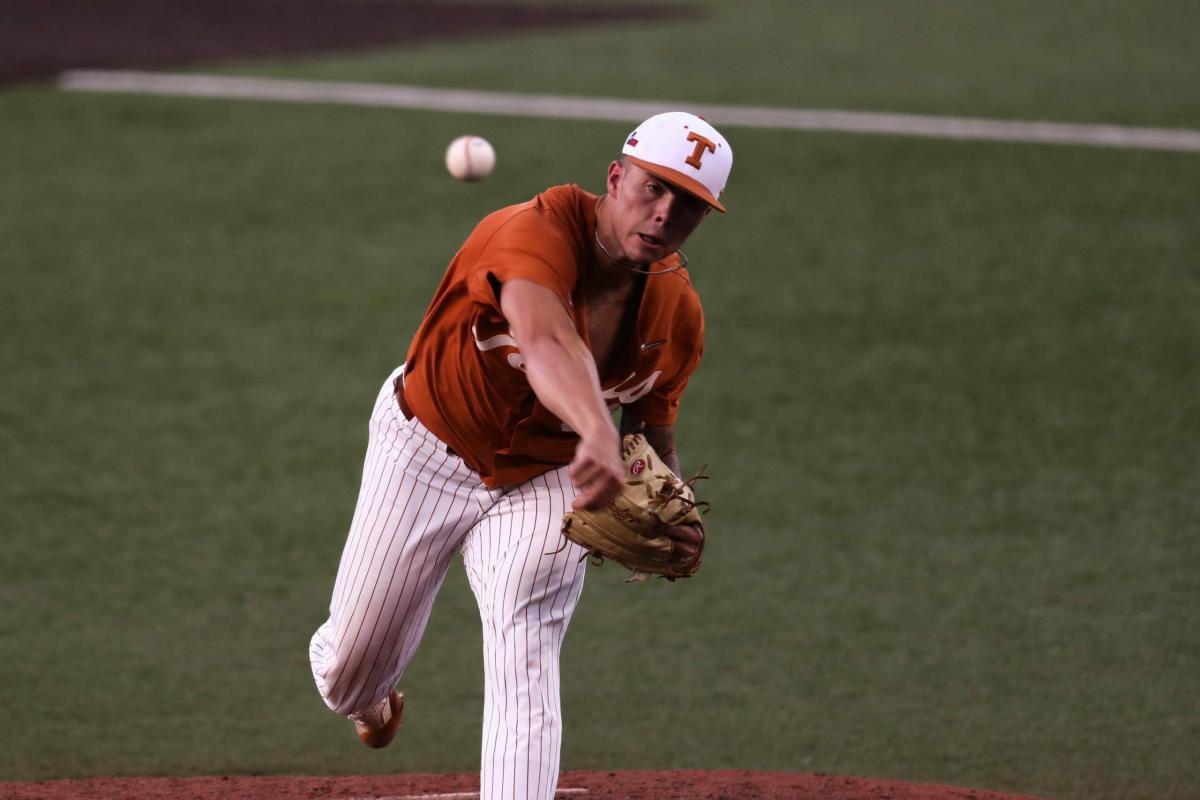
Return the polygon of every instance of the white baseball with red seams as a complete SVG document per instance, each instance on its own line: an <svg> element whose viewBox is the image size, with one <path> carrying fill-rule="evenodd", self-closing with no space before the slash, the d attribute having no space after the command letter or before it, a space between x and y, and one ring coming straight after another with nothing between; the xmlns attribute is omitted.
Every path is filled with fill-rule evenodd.
<svg viewBox="0 0 1200 800"><path fill-rule="evenodd" d="M466 182L480 180L491 174L495 166L496 158L494 148L485 138L475 135L465 135L452 140L445 153L445 164L449 173L458 180Z"/></svg>

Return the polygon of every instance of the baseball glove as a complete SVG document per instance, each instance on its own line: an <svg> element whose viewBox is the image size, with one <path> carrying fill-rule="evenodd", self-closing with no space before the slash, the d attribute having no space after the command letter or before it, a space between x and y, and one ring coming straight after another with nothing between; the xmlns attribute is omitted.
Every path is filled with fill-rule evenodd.
<svg viewBox="0 0 1200 800"><path fill-rule="evenodd" d="M708 504L694 500L693 483L706 476L700 473L685 481L676 476L663 462L641 433L632 433L623 438L622 452L625 469L625 481L622 490L610 505L597 511L575 510L564 515L562 533L569 540L585 548L596 564L602 563L605 558L611 559L634 571L631 580L641 580L650 575L659 575L670 580L692 576L700 568L704 541L701 511L707 511ZM699 545L693 557L680 562L676 554L678 542L671 534L673 529L681 526L692 526L699 534Z"/></svg>

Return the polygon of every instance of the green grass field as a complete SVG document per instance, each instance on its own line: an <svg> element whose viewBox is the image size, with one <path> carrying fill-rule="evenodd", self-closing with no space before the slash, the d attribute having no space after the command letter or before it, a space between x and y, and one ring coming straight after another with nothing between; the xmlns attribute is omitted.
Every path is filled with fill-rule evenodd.
<svg viewBox="0 0 1200 800"><path fill-rule="evenodd" d="M725 216L708 221L687 248L709 320L708 350L679 422L685 467L709 463L710 542L704 571L694 581L627 586L615 566L594 571L566 642L564 769L749 768L890 777L1025 792L1069 800L1194 797L1200 786L1200 220L1200 155L728 129L737 156ZM82 95L31 85L0 90L0 779L152 774L469 771L477 767L482 690L479 620L460 568L452 572L404 688L409 698L402 746L368 753L318 699L307 668L307 638L323 618L359 479L367 414L380 382L399 360L449 257L480 215L562 181L597 189L626 125L326 107ZM194 67L245 73L599 95L1200 127L1200 63L1190 56L1200 15L1187 3L984 3L710 4L707 18L639 31L626 26L315 59ZM467 130L487 135L501 155L496 175L477 186L451 182L440 164L446 142Z"/></svg>

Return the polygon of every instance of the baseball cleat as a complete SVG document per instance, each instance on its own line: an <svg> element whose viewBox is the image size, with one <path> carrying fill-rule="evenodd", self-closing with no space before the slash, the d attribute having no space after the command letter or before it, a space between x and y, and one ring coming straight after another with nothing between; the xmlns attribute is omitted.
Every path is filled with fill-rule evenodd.
<svg viewBox="0 0 1200 800"><path fill-rule="evenodd" d="M376 749L386 747L395 736L401 724L404 699L403 694L393 689L388 696L382 699L370 709L350 715L350 719L354 722L359 738L366 746Z"/></svg>

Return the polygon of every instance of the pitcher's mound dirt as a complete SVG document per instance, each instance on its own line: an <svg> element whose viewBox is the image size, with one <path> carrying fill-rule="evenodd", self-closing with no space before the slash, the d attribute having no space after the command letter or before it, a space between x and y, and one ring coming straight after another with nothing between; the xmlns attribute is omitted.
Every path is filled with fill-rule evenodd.
<svg viewBox="0 0 1200 800"><path fill-rule="evenodd" d="M465 800L478 791L478 775L405 774L388 776L296 777L280 776L258 777L241 776L184 778L105 778L0 784L0 798L16 800L66 800L72 798L162 800L384 800ZM725 770L711 771L565 772L560 779L560 800L1038 800L1029 796L927 784L918 784L812 774Z"/></svg>

